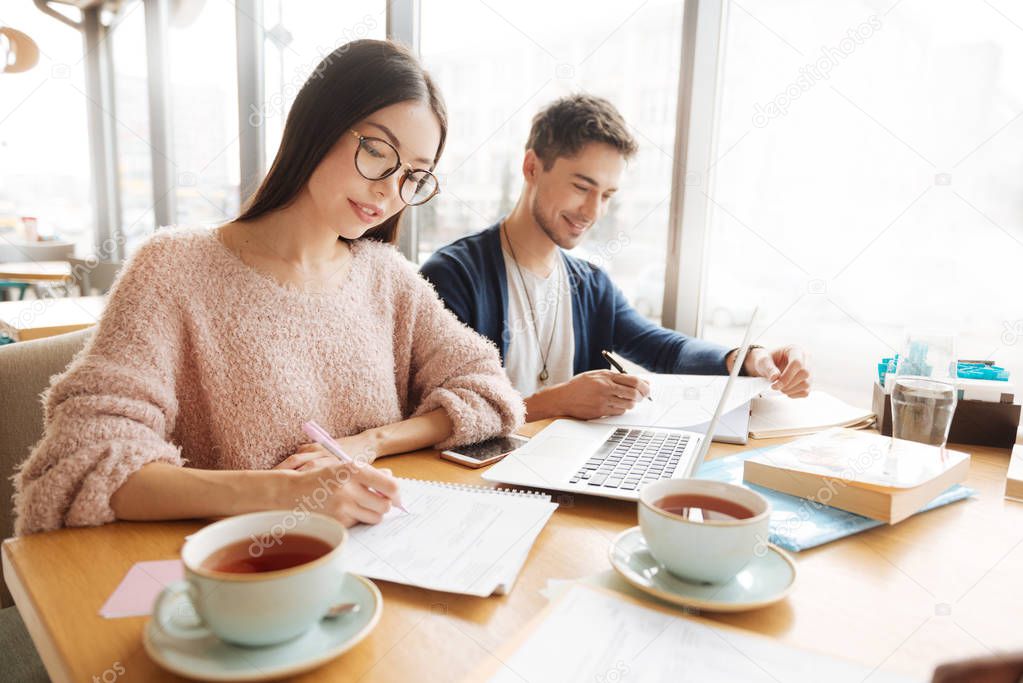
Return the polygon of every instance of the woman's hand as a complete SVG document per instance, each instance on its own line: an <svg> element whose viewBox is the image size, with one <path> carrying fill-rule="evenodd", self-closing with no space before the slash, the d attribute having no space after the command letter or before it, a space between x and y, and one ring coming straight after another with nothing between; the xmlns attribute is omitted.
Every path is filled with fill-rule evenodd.
<svg viewBox="0 0 1023 683"><path fill-rule="evenodd" d="M318 443L307 443L302 445L293 454L273 468L296 470L301 472L324 468L340 461ZM372 464L378 455L377 441L369 430L355 435L335 439L345 453L349 455L355 462L364 465Z"/></svg>
<svg viewBox="0 0 1023 683"><path fill-rule="evenodd" d="M400 504L398 483L389 470L356 463L346 465L330 455L331 461L326 465L288 474L290 479L286 501L280 501L287 508L293 507L310 512L319 512L336 518L349 527L358 523L377 524L394 504Z"/></svg>

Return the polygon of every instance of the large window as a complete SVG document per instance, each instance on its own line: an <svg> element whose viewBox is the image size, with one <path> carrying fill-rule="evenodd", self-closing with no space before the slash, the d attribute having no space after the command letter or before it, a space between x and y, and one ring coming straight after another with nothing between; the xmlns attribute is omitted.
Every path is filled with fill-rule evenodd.
<svg viewBox="0 0 1023 683"><path fill-rule="evenodd" d="M575 252L607 269L642 313L657 320L661 314L681 33L682 8L679 2L528 2L499 4L463 0L423 5L421 51L424 63L438 81L448 106L450 126L447 148L438 169L443 192L418 212L420 262L445 243L493 224L510 211L521 190L521 161L531 118L541 107L560 96L582 91L606 97L619 108L639 142L641 151L629 166L609 212Z"/></svg>
<svg viewBox="0 0 1023 683"><path fill-rule="evenodd" d="M239 206L239 164L235 8L232 2L206 2L197 17L179 10L172 17L169 39L173 152L170 157L176 186L177 223L188 225L218 224L236 217Z"/></svg>
<svg viewBox="0 0 1023 683"><path fill-rule="evenodd" d="M755 303L761 303L766 328L758 341L765 344L798 343L810 350L819 386L860 404L867 402L877 359L898 350L905 328L943 328L959 333L961 358L990 358L1023 374L1023 311L1012 285L1023 251L1023 83L1018 75L1023 64L1023 9L997 0L963 10L959 4L845 0L822 11L808 0L726 2L713 160L709 168L687 169L701 180L687 190L707 193L710 210L700 335L735 345ZM520 166L531 117L541 107L565 93L587 92L607 97L619 107L641 146L609 211L575 253L606 268L643 315L661 319L684 3L666 0L493 3L453 0L421 4L421 56L445 95L450 117L449 143L438 170L444 192L416 213L419 261L444 244L494 223L511 209L521 190ZM82 252L92 251L92 208L81 37L25 1L6 3L0 21L31 34L41 46L41 64L29 73L0 75L0 238L7 238L21 215L37 215L42 232L77 241ZM180 224L216 224L237 215L239 203L239 129L234 2L173 3L169 44L173 185ZM310 9L296 0L265 0L258 20L265 34L265 104L247 115L249 125L264 126L266 162L272 162L292 99L323 55L354 38L384 37L388 11L405 12L408 4L366 0ZM153 230L152 147L147 103L143 8L137 3L122 3L111 40L115 59L115 111L122 224L131 242Z"/></svg>
<svg viewBox="0 0 1023 683"><path fill-rule="evenodd" d="M265 104L259 111L249 112L250 123L263 125L265 129L265 155L268 168L277 153L287 114L299 90L320 61L338 47L353 40L364 38L384 39L386 34L386 4L384 0L359 0L355 2L319 3L314 7L300 0L264 0L265 56Z"/></svg>
<svg viewBox="0 0 1023 683"><path fill-rule="evenodd" d="M827 7L805 0L732 2L728 17L712 205L709 277L706 287L704 331L709 338L736 344L753 302L763 300L768 328L761 343L795 342L811 349L820 387L866 405L877 360L898 350L905 327L945 328L959 333L961 358L991 358L1023 374L1023 308L1018 299L1018 273L1023 251L1023 78L1022 12L1010 3L986 3L965 9L958 3L885 3L849 1Z"/></svg>
<svg viewBox="0 0 1023 683"><path fill-rule="evenodd" d="M118 188L121 206L121 229L125 242L125 253L130 254L155 228L154 204L152 180L152 156L155 153L150 138L145 19L145 10L142 2L133 2L121 6L119 15L114 18L109 38L112 42L114 81L115 118L113 129L116 137L117 161L119 176Z"/></svg>
<svg viewBox="0 0 1023 683"><path fill-rule="evenodd" d="M93 202L91 193L82 40L74 30L44 15L28 0L5 2L0 10L0 22L30 35L40 48L39 63L28 72L0 74L0 240L18 241L17 231L22 215L38 218L40 233L75 242L80 253L92 253Z"/></svg>

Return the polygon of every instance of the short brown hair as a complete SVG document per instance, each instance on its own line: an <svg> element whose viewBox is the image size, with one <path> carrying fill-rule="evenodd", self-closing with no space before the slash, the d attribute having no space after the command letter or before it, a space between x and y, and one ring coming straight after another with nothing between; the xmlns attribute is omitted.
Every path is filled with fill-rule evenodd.
<svg viewBox="0 0 1023 683"><path fill-rule="evenodd" d="M549 170L558 158L575 156L587 143L596 142L607 144L615 148L628 160L638 151L638 143L628 131L624 119L615 107L606 99L589 95L574 95L558 99L534 115L526 149L532 149L542 162L545 170Z"/></svg>

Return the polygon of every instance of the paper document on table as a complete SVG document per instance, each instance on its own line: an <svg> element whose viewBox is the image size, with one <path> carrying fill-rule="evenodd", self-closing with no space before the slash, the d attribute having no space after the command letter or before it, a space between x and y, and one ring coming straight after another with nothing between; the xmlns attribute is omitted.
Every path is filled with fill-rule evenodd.
<svg viewBox="0 0 1023 683"><path fill-rule="evenodd" d="M651 401L644 400L622 415L603 418L592 421L604 424L641 427L653 427L677 429L688 429L710 423L727 381L728 376L647 374L639 376L651 383ZM722 413L726 415L752 399L771 386L768 379L757 377L737 377Z"/></svg>
<svg viewBox="0 0 1023 683"><path fill-rule="evenodd" d="M557 506L544 494L400 478L401 498L410 515L393 508L378 525L360 525L350 530L347 569L356 574L436 590L480 596L507 593L517 577L533 543Z"/></svg>
<svg viewBox="0 0 1023 683"><path fill-rule="evenodd" d="M500 668L489 680L493 683L532 681L586 682L599 681L642 681L646 683L678 683L716 681L811 683L859 683L865 680L875 683L908 683L920 680L878 671L850 662L780 644L771 638L719 626L709 626L666 609L649 607L600 588L576 584L555 600L544 618L511 653L499 653Z"/></svg>
<svg viewBox="0 0 1023 683"><path fill-rule="evenodd" d="M99 611L100 617L111 618L142 616L151 614L154 602L163 589L170 584L184 578L184 567L179 559L146 561L134 564Z"/></svg>

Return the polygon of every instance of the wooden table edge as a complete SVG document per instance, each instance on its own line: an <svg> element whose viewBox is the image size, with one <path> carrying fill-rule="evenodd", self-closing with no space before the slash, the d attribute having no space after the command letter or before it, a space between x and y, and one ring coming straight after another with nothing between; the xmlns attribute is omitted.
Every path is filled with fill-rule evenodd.
<svg viewBox="0 0 1023 683"><path fill-rule="evenodd" d="M87 323L59 324L46 327L32 328L24 330L17 330L17 341L27 341L45 338L58 335L77 331L91 327L97 324L97 322L89 322Z"/></svg>
<svg viewBox="0 0 1023 683"><path fill-rule="evenodd" d="M55 683L70 682L74 680L66 662L62 658L49 630L44 626L38 604L24 585L15 561L8 552L8 545L17 538L5 539L0 549L4 579L35 647L51 680Z"/></svg>
<svg viewBox="0 0 1023 683"><path fill-rule="evenodd" d="M41 273L28 276L24 274L5 274L0 271L0 278L8 283L29 284L37 284L41 282L47 283L52 282L73 282L74 279L72 275L59 273L45 274Z"/></svg>

